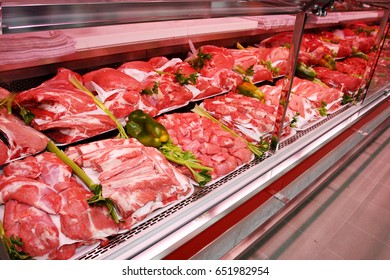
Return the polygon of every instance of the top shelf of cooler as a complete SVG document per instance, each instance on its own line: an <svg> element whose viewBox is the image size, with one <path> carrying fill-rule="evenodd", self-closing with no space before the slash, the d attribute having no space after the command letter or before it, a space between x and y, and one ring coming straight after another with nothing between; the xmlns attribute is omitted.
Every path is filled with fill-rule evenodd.
<svg viewBox="0 0 390 280"><path fill-rule="evenodd" d="M321 7L333 1L327 0L313 0L309 1L295 0L289 1L283 0L247 1L225 0L202 0L198 1L190 0L83 0L77 1L73 0L65 1L56 0L52 1L43 0L39 1L29 0L0 1L0 17L1 29L3 34L48 30L123 24L149 22L157 22L190 19L217 18L249 16L289 14L295 14L317 3ZM364 4L355 4L347 7L345 1L338 3L336 0L335 9L343 10L347 9L360 10L373 9L369 6Z"/></svg>

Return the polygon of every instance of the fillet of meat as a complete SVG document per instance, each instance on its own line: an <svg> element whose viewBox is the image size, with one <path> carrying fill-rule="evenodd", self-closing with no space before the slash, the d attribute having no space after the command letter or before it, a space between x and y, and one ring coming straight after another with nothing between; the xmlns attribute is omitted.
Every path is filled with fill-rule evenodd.
<svg viewBox="0 0 390 280"><path fill-rule="evenodd" d="M21 157L29 156L30 155L35 154L43 150L46 146L48 142L48 138L43 134L26 125L19 119L13 115L7 113L5 108L0 109L0 148L2 151L0 158L0 164L3 164L11 160Z"/></svg>
<svg viewBox="0 0 390 280"><path fill-rule="evenodd" d="M56 214L59 212L61 204L61 199L59 195L49 186L44 183L25 177L12 175L12 176L5 177L0 178L0 204L4 204L10 200L15 200L21 203L24 203L33 206L46 212L50 214Z"/></svg>
<svg viewBox="0 0 390 280"><path fill-rule="evenodd" d="M90 243L92 241L104 240L109 236L117 234L119 230L119 226L115 222L110 216L106 207L100 206L89 206L87 201L93 194L74 181L65 182L66 188L59 193L61 200L60 218L61 226L61 233L67 237L77 241Z"/></svg>
<svg viewBox="0 0 390 280"><path fill-rule="evenodd" d="M5 205L4 215L4 219L3 223L6 234L9 237L13 236L22 239L23 244L21 249L33 257L46 257L51 254L55 254L56 251L60 243L58 229L47 212L38 209L30 205L13 200L9 200Z"/></svg>
<svg viewBox="0 0 390 280"><path fill-rule="evenodd" d="M193 190L188 178L181 174L154 148L144 146L136 140L132 139L108 139L70 147L66 151L67 155L94 177L101 184L103 196L112 200L124 222L121 227L128 229L135 223L142 220L154 210L165 206L169 203L180 200L187 195Z"/></svg>
<svg viewBox="0 0 390 280"><path fill-rule="evenodd" d="M92 137L114 129L116 128L116 125L112 119L101 110L96 110L98 111L83 113L79 114L61 118L61 119L53 121L40 124L37 128L46 134L50 138L58 143L63 144L67 144Z"/></svg>
<svg viewBox="0 0 390 280"><path fill-rule="evenodd" d="M88 73L83 76L83 80L87 88L93 92L97 92L100 99L116 118L125 118L133 111L138 108L140 100L140 93L142 89L141 83L134 78L116 69L108 68L102 68Z"/></svg>
<svg viewBox="0 0 390 280"><path fill-rule="evenodd" d="M262 136L273 131L276 118L276 107L267 105L257 99L241 95L230 91L228 94L204 100L201 106L214 117L242 136L248 141L253 142L259 142Z"/></svg>

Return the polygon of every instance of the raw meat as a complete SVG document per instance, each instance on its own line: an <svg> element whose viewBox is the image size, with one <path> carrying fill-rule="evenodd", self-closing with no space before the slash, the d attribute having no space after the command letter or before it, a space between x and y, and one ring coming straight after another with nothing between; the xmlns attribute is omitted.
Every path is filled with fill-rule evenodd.
<svg viewBox="0 0 390 280"><path fill-rule="evenodd" d="M15 102L35 114L35 117L30 124L36 129L40 131L44 131L54 140L60 143L69 143L94 136L108 130L116 128L115 123L100 109L97 106L89 95L73 86L69 80L70 77L76 77L82 81L80 75L69 70L61 68L55 77L43 83L37 87L17 94L15 98Z"/></svg>
<svg viewBox="0 0 390 280"><path fill-rule="evenodd" d="M352 96L355 95L363 84L363 80L355 76L342 73L338 71L334 71L324 67L313 67L317 74L317 78L327 85L332 88L338 89L344 93Z"/></svg>
<svg viewBox="0 0 390 280"><path fill-rule="evenodd" d="M10 200L16 200L16 201L30 205L42 210L50 214L56 214L59 212L61 199L57 192L52 189L44 183L36 181L36 180L20 176L14 176L3 177L0 182L0 204L4 204Z"/></svg>
<svg viewBox="0 0 390 280"><path fill-rule="evenodd" d="M219 124L214 123L208 119L200 116L194 113L173 113L175 114L164 115L158 118L158 119L167 129L174 144L179 146L185 151L190 151L200 160L202 165L212 167L213 169L212 176L213 180L231 172L243 164L249 163L252 158L252 153L241 139L222 129ZM184 168L180 170L190 176L189 171Z"/></svg>
<svg viewBox="0 0 390 280"><path fill-rule="evenodd" d="M11 93L7 90L3 88L0 87L0 100L3 99L4 99L10 96Z"/></svg>
<svg viewBox="0 0 390 280"><path fill-rule="evenodd" d="M269 70L271 71L273 77L281 76L286 74L287 68L288 67L289 49L285 47L276 46L278 47L267 48L261 47L259 47L258 52L260 61L264 64L268 64L273 68Z"/></svg>
<svg viewBox="0 0 390 280"><path fill-rule="evenodd" d="M71 181L72 177L72 169L67 165L60 160L54 153L49 152L45 152L35 156L36 161L40 168L39 180L50 186L53 189L58 192L60 192L67 188L65 182Z"/></svg>
<svg viewBox="0 0 390 280"><path fill-rule="evenodd" d="M223 69L233 69L234 65L234 57L230 54L228 49L211 45L205 45L200 47L196 53L191 53L185 60L192 65L193 62L198 59L198 55L201 51L204 55L205 54L211 55L211 58L204 61L204 66L199 69L194 68L204 77L209 77L209 78L213 77L216 72Z"/></svg>
<svg viewBox="0 0 390 280"><path fill-rule="evenodd" d="M10 163L4 167L3 172L4 176L22 176L26 178L34 179L45 184L57 192L59 192L65 188L63 183L71 180L72 176L72 172L71 168L60 160L54 153L48 152L44 152L40 154L35 156L30 156L22 160L15 161Z"/></svg>
<svg viewBox="0 0 390 280"><path fill-rule="evenodd" d="M115 204L121 216L124 220L123 227L128 228L135 223L143 219L154 210L163 207L169 203L180 200L191 192L192 188L188 180L181 174L154 148L144 146L135 139L108 139L71 147L65 152L80 165L94 175L102 186L103 196L112 200Z"/></svg>
<svg viewBox="0 0 390 280"><path fill-rule="evenodd" d="M2 152L0 158L0 165L8 162L8 161L34 154L44 150L48 142L48 138L41 133L26 125L19 119L12 114L8 114L5 108L0 109L0 149Z"/></svg>
<svg viewBox="0 0 390 280"><path fill-rule="evenodd" d="M338 102L333 109L337 109L337 106L339 106L343 94L341 91L318 84L311 81L302 79L295 77L293 83L291 90L294 94L301 96L309 100L313 104L314 108L321 108L325 103L325 105L334 103L335 101Z"/></svg>
<svg viewBox="0 0 390 280"><path fill-rule="evenodd" d="M127 117L131 112L138 108L142 87L141 83L134 78L118 70L110 68L103 68L88 73L83 76L83 80L86 86L89 90L98 94L99 98L112 113L118 119Z"/></svg>
<svg viewBox="0 0 390 280"><path fill-rule="evenodd" d="M21 239L23 243L22 250L34 257L44 257L55 253L60 243L59 238L59 233L58 229L47 212L38 209L32 206L12 200L10 200L5 205L4 218L4 228L7 236L9 237L13 236Z"/></svg>
<svg viewBox="0 0 390 280"><path fill-rule="evenodd" d="M119 230L119 225L115 223L113 219L109 215L107 208L102 206L89 206L87 201L93 194L74 181L69 181L65 183L66 187L64 190L59 193L62 199L60 212L61 232L67 237L74 240L78 240L83 242L90 243L93 241L105 240L109 236L117 234Z"/></svg>
<svg viewBox="0 0 390 280"><path fill-rule="evenodd" d="M268 133L273 133L275 122L276 107L267 105L256 99L231 92L227 94L204 100L202 106L213 116L245 138L247 141L254 142L260 142L262 136Z"/></svg>
<svg viewBox="0 0 390 280"><path fill-rule="evenodd" d="M45 152L39 155L10 163L4 169L4 174L0 176L0 203L5 203L5 209L4 224L7 224L6 235L14 234L16 237L20 237L25 244L23 248L33 257L48 259L67 259L72 257L79 246L94 244L99 242L103 245L107 243L107 237L117 234L120 228L111 218L106 207L90 207L87 201L93 194L77 182L68 166L62 162L52 153ZM55 243L45 240L50 237L49 232L56 232ZM45 244L33 250L36 244ZM44 233L43 229L47 230L47 237Z"/></svg>
<svg viewBox="0 0 390 280"><path fill-rule="evenodd" d="M143 88L151 90L157 85L156 93L145 93L141 95L141 99L144 106L142 109L148 113L153 116L176 107L181 107L187 104L194 98L193 94L190 90L185 87L181 85L176 81L174 76L169 74L164 74L157 76L150 76L144 80L142 84ZM157 109L155 110L151 110L150 107Z"/></svg>
<svg viewBox="0 0 390 280"><path fill-rule="evenodd" d="M83 113L61 118L61 119L49 122L45 122L35 127L42 131L53 140L61 144L73 143L74 142L92 137L114 129L116 128L116 125L112 119L106 114L101 110L95 110L97 111Z"/></svg>
<svg viewBox="0 0 390 280"><path fill-rule="evenodd" d="M16 175L17 176L21 176L32 179L36 179L41 173L41 168L39 164L34 156L28 156L26 158L12 162L6 165L3 169L3 174L6 176Z"/></svg>
<svg viewBox="0 0 390 280"><path fill-rule="evenodd" d="M155 75L159 75L155 72L155 68L151 63L143 61L131 61L123 64L119 67L116 69L130 76L140 82L144 81L148 76Z"/></svg>

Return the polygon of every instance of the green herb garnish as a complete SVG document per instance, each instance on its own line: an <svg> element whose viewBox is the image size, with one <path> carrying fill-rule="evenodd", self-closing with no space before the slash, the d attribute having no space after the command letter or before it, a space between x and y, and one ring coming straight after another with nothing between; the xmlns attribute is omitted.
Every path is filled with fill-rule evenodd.
<svg viewBox="0 0 390 280"><path fill-rule="evenodd" d="M189 65L199 72L205 65L207 61L212 59L212 54L208 54L204 53L199 49L196 57L191 59L188 61Z"/></svg>
<svg viewBox="0 0 390 280"><path fill-rule="evenodd" d="M23 243L21 239L12 235L12 236L8 238L5 233L5 230L1 222L0 220L0 238L5 246L5 247L11 260L26 260L33 259L30 255L22 250L18 249L22 247L24 243Z"/></svg>
<svg viewBox="0 0 390 280"><path fill-rule="evenodd" d="M203 186L211 180L211 176L208 172L213 170L213 168L206 166L201 165L199 160L189 151L183 151L180 147L175 145L171 141L167 141L169 142L165 143L158 148L160 152L164 155L166 159L170 161L179 165L186 166L190 171L194 178L196 182Z"/></svg>

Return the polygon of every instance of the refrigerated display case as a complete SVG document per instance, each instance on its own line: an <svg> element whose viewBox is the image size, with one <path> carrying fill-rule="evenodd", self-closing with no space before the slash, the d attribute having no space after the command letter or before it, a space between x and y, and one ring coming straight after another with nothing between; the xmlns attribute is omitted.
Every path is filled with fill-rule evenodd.
<svg viewBox="0 0 390 280"><path fill-rule="evenodd" d="M306 194L313 189L313 183L324 178L336 163L342 162L389 122L389 83L381 77L387 68L387 42L389 10L388 4L375 1L178 1L69 1L65 4L60 1L1 1L1 41L5 42L28 42L23 47L34 55L25 55L18 58L6 56L0 64L0 86L12 92L21 92L37 86L55 75L60 67L82 74L105 67L116 68L129 61L146 61L154 57L185 58L196 49L206 45L245 50L259 47L276 35L289 34L287 45L283 46L286 63L283 74L272 76L271 80L256 83L256 87L275 86L278 82L275 125L266 137L272 145L268 151L205 187L195 185L194 193L179 202L156 211L145 220L125 233L112 235L106 245L83 248L72 258L81 259L208 259L231 258L245 250L239 245L248 240L255 231L264 233L283 219L283 215L296 201L304 200ZM302 56L303 39L319 33L351 27L355 29L359 27L369 35L373 33L371 50L375 50L361 73L359 90L348 95L348 102L301 127L293 126L297 118L288 109L291 104ZM58 47L56 53L34 52L33 38L46 44L48 50ZM202 98L171 112L189 112ZM335 47L336 43L329 38L328 43ZM337 85L330 83L329 88Z"/></svg>

